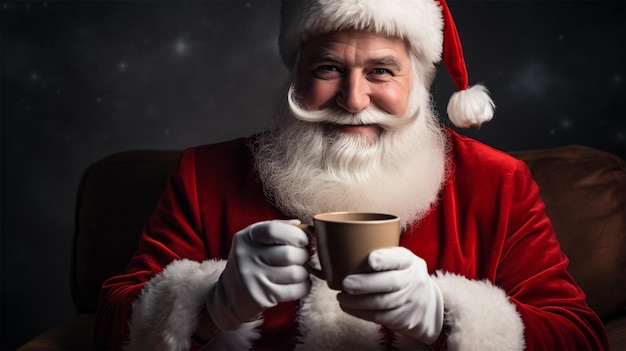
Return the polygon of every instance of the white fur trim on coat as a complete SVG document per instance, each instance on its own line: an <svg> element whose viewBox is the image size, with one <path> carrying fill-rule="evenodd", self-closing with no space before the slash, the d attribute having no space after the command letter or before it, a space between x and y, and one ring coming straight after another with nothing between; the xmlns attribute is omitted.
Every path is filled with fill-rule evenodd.
<svg viewBox="0 0 626 351"><path fill-rule="evenodd" d="M525 345L521 318L503 290L486 281L471 280L459 275L438 272L432 277L442 291L446 313L446 323L451 327L447 345L447 350L473 350L490 351L523 350ZM296 350L382 350L382 334L379 325L353 317L342 311L336 299L337 291L329 289L324 281L312 277L313 285L310 294L302 301L302 305L298 318L301 336ZM430 346L396 332L394 346L399 350L434 350Z"/></svg>
<svg viewBox="0 0 626 351"><path fill-rule="evenodd" d="M450 328L447 345L449 350L470 350L493 351L523 350L525 346L523 322L514 305L509 299L504 291L487 281L470 280L459 275L438 272L433 278L442 291L446 311L445 322Z"/></svg>
<svg viewBox="0 0 626 351"><path fill-rule="evenodd" d="M159 274L146 283L138 299L133 303L133 311L130 326L130 341L127 350L187 350L190 346L190 336L196 331L198 314L204 303L206 294L217 281L226 264L225 260L217 260L198 262L184 259L172 262ZM258 327L262 321L258 320L249 323L245 323L238 329L222 333L211 340L205 349L236 350L243 350L251 348L251 342L259 337Z"/></svg>
<svg viewBox="0 0 626 351"><path fill-rule="evenodd" d="M296 348L297 351L340 350L345 351L349 350L372 351L381 350L380 341L382 337L379 325L352 316L342 311L336 298L338 291L332 290L327 286L326 282L315 277L311 276L313 282L310 294L303 299L298 318L299 324L299 330L302 335Z"/></svg>
<svg viewBox="0 0 626 351"><path fill-rule="evenodd" d="M196 328L197 316L209 289L215 284L226 265L226 261L207 261L200 263L188 259L171 262L162 272L147 283L138 299L133 305L133 312L130 328L130 343L127 350L187 350L190 345L189 340ZM522 321L514 305L508 298L503 290L486 281L471 280L458 275L438 272L433 278L442 291L446 313L446 323L451 327L447 345L449 350L522 350L525 346ZM311 277L313 284L310 294L303 299L298 319L301 336L296 350L381 350L382 335L379 325L353 317L342 311L336 299L337 291L329 289L324 281ZM246 350L251 348L252 342L260 336L258 328L262 321L258 320L243 324L239 329L222 333L211 340L205 349L226 350ZM396 345L399 349L428 350L428 346L416 342L397 334Z"/></svg>

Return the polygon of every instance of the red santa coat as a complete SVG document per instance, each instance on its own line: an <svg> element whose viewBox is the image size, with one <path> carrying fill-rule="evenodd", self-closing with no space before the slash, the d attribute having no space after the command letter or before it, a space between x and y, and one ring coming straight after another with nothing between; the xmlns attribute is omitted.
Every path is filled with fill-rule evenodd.
<svg viewBox="0 0 626 351"><path fill-rule="evenodd" d="M568 261L559 246L539 195L539 190L525 163L449 130L452 171L443 188L438 204L425 218L402 235L400 244L425 260L444 297L447 323L450 327L447 348L455 350L510 350L527 348L531 350L594 350L607 348L607 338L601 322L586 303L584 294L567 272ZM141 237L139 247L126 270L104 282L98 309L96 339L101 347L117 349L126 344L131 349L175 349L200 348L189 339L196 327L196 316L210 287L216 282L225 265L233 235L238 231L258 221L289 218L267 200L254 170L249 139L243 138L223 143L192 148L185 151ZM381 349L393 347L427 349L425 345L412 345L410 340L343 313L336 304L335 293L315 278L312 291L305 299L279 305L266 311L260 320L244 324L237 330L221 334L208 345L211 349Z"/></svg>

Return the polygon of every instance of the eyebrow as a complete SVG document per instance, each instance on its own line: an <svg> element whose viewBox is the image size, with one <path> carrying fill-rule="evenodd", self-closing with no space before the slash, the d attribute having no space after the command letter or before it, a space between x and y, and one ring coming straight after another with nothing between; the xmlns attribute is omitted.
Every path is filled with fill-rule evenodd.
<svg viewBox="0 0 626 351"><path fill-rule="evenodd" d="M371 58L366 61L367 66L379 66L392 67L400 71L401 71L403 67L399 60L395 57L391 55L387 55L387 56ZM311 54L308 61L311 62L331 62L342 63L341 59L335 55L325 50L319 50Z"/></svg>
<svg viewBox="0 0 626 351"><path fill-rule="evenodd" d="M318 62L327 61L340 63L341 61L338 57L324 50L319 50L321 51L316 51L312 53L308 59L309 62Z"/></svg>
<svg viewBox="0 0 626 351"><path fill-rule="evenodd" d="M397 68L395 69L400 70L402 70L402 65L399 60L395 57L390 55L386 56L384 56L380 58L374 58L367 60L367 64L370 65L378 65Z"/></svg>

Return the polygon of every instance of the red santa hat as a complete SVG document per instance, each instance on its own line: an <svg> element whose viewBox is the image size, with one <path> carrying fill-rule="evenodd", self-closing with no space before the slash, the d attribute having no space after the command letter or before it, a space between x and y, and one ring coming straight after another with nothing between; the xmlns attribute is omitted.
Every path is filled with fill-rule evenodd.
<svg viewBox="0 0 626 351"><path fill-rule="evenodd" d="M467 70L457 30L445 0L307 0L301 1L283 0L281 10L281 24L279 36L279 50L284 63L293 70L300 45L314 36L343 29L369 30L390 36L402 38L409 43L411 52L417 59L435 64L441 60L443 54L444 63L458 90L451 96L447 109L449 118L458 127L478 126L492 119L495 106L486 88L480 84L469 87Z"/></svg>

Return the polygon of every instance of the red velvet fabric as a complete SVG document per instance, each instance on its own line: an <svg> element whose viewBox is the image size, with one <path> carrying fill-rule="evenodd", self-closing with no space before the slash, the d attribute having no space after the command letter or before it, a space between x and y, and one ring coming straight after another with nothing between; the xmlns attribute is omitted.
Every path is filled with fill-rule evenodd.
<svg viewBox="0 0 626 351"><path fill-rule="evenodd" d="M525 325L525 337L528 350L607 349L606 334L599 319L586 304L584 294L567 272L568 261L559 246L539 195L539 190L525 164L505 154L449 130L453 171L442 192L440 201L425 219L403 234L401 244L426 260L430 271L441 270L460 274L470 279L487 279L503 289L516 305ZM266 200L252 166L248 139L238 139L230 142L193 148L185 152L141 237L139 248L126 271L104 282L97 315L96 338L100 347L118 349L127 338L132 302L136 300L143 285L173 260L184 258L200 261L210 258L227 258L233 233L257 221L287 217ZM297 329L294 313L297 307L296 302L281 305L267 311L262 329L263 335L256 345L260 349L292 349Z"/></svg>

